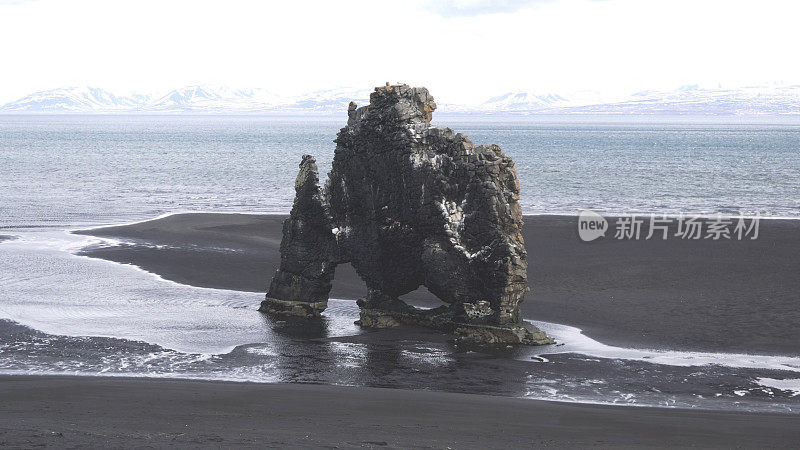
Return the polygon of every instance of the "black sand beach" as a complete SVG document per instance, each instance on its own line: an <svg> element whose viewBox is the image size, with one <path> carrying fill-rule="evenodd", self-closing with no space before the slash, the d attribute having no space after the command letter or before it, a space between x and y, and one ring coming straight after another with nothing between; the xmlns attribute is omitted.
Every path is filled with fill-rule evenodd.
<svg viewBox="0 0 800 450"><path fill-rule="evenodd" d="M583 404L425 390L431 384L409 382L408 386L423 386L416 390L300 384L261 384L130 378L26 376L0 376L0 443L14 448L40 445L92 447L225 447L235 445L258 447L518 448L532 446L626 448L635 447L770 448L794 446L800 437L800 415ZM602 342L635 346L797 355L799 348L797 300L800 239L800 221L763 221L758 241L619 241L608 238L589 244L578 241L575 217L528 216L524 233L531 263L530 274L533 291L526 300L524 314L530 318L578 326ZM136 224L76 232L125 240L125 244L85 249L83 255L140 266L167 279L186 284L263 293L278 262L282 216L233 214L181 214ZM547 378L546 370L566 371L562 357L553 357L553 365L536 369L525 362L460 354L458 364L447 366L454 386L473 380L458 370L476 366L489 382L517 384L532 374ZM416 330L398 329L346 338L320 339L312 348L324 348L330 342L368 343L368 357L383 348L381 339L393 342ZM363 284L349 265L338 268L332 297L354 300L365 293ZM365 385L401 388L408 374L389 362L375 361L378 383ZM720 392L737 402L730 390L751 382L745 370L734 379L721 375L722 386L699 386L693 391L708 397ZM572 377L603 378L613 366L585 359ZM683 383L698 370L686 366L664 382L656 369L646 376L659 377L664 386ZM411 303L433 305L439 302L423 289L406 296ZM420 339L441 340L439 333L418 330ZM311 365L324 372L329 365L320 359ZM428 377L442 367L424 367Z"/></svg>
<svg viewBox="0 0 800 450"><path fill-rule="evenodd" d="M608 344L650 348L795 355L800 354L800 276L800 220L761 220L758 240L617 240L610 236L588 244L578 240L576 216L525 216L524 236L529 257L529 278L532 289L523 306L524 317L576 326L592 337ZM103 228L77 233L124 239L131 244L85 250L84 255L140 266L167 279L193 285L264 293L278 262L283 216L230 214L181 214L136 224ZM365 294L365 286L349 265L337 268L332 298L355 299ZM417 305L436 305L440 302L422 288L403 298Z"/></svg>
<svg viewBox="0 0 800 450"><path fill-rule="evenodd" d="M800 438L800 417L786 415L581 405L475 395L371 388L291 384L260 384L123 378L0 376L0 445L20 449L40 446L110 448L168 447L195 448L242 446L256 448L489 448L573 447L628 448L634 447L765 448L791 448Z"/></svg>

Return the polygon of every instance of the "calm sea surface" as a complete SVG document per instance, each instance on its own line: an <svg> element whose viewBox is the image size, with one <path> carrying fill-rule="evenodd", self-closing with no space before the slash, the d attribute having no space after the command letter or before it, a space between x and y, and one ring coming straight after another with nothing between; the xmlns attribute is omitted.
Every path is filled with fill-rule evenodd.
<svg viewBox="0 0 800 450"><path fill-rule="evenodd" d="M193 210L273 212L289 212L297 166L303 153L316 155L323 177L330 168L336 133L343 124L343 118L285 120L265 117L89 116L0 116L0 228L81 225L146 219L167 212ZM588 121L568 123L538 119L523 123L499 120L469 121L439 119L437 123L467 134L475 143L498 143L516 162L521 184L523 212L576 214L581 207L610 212L758 213L769 216L800 216L800 119L794 124L713 124L647 121L637 123Z"/></svg>

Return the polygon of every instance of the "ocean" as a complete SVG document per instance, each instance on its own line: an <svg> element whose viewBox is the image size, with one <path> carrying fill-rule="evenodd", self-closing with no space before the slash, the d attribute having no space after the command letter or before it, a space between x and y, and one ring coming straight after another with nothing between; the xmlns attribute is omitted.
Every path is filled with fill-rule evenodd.
<svg viewBox="0 0 800 450"><path fill-rule="evenodd" d="M175 211L289 212L293 197L293 182L302 153L315 155L323 178L331 166L335 137L345 118L287 119L244 116L0 116L0 203L3 207L0 228L90 225L140 220ZM628 122L622 119L532 119L527 122L507 119L465 120L436 119L435 123L468 135L477 144L497 144L515 160L521 187L521 203L525 214L577 214L582 207L613 214L622 212L760 214L764 216L800 217L800 121L783 120L780 124L712 121L708 119Z"/></svg>
<svg viewBox="0 0 800 450"><path fill-rule="evenodd" d="M0 116L0 236L0 264L0 373L171 377L260 382L304 382L442 390L579 402L783 412L800 412L800 355L735 354L609 346L583 335L580 329L563 324L536 323L564 345L545 349L521 349L500 357L453 350L447 342L419 340L369 340L353 322L359 314L353 301L332 300L321 330L287 330L255 311L262 294L195 287L168 281L135 267L77 255L85 246L118 245L114 240L67 234L67 230L145 220L183 211L269 213L287 213L292 203L294 179L302 153L315 155L323 175L330 168L336 134L344 118L304 118L184 116ZM758 214L764 217L800 218L800 122L787 120L748 122L722 120L593 118L569 119L492 118L473 120L439 118L436 123L468 135L476 143L498 143L516 162L522 192L521 201L525 214L576 214L584 207L608 213Z"/></svg>

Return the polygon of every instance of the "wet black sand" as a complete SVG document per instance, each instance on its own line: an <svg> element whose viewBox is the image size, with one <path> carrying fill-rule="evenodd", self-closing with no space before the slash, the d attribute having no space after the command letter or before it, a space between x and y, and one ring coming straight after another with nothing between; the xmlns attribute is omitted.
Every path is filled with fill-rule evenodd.
<svg viewBox="0 0 800 450"><path fill-rule="evenodd" d="M608 238L585 244L577 238L577 218L568 216L526 216L524 234L530 262L529 277L533 289L523 306L525 317L572 325L604 343L649 348L798 355L800 350L800 220L761 220L758 240L624 240ZM132 245L87 249L85 255L136 265L174 281L198 286L264 292L279 261L282 216L229 214L180 214L138 224L91 230L80 233L133 240ZM338 267L331 297L353 299L365 295L365 287L349 265ZM433 305L440 303L423 288L404 297L410 303Z"/></svg>
<svg viewBox="0 0 800 450"><path fill-rule="evenodd" d="M625 448L635 447L764 448L793 447L800 438L800 416L569 404L477 395L355 387L290 384L261 384L121 378L4 376L0 380L0 446L19 448L50 446L58 448L138 448L142 447L225 448L236 446L259 448L484 448L578 447Z"/></svg>

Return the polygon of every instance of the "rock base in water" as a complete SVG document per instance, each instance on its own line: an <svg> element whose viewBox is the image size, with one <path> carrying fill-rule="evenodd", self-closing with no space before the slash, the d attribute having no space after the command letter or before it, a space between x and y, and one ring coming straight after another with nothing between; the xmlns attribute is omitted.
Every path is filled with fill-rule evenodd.
<svg viewBox="0 0 800 450"><path fill-rule="evenodd" d="M555 340L531 324L523 321L519 324L502 326L461 324L457 326L454 332L457 336L457 343L464 343L482 345L504 345L513 344L536 345L544 345L555 344Z"/></svg>
<svg viewBox="0 0 800 450"><path fill-rule="evenodd" d="M476 324L459 322L450 308L446 306L433 309L425 310L410 307L401 311L394 311L361 307L360 312L360 319L355 323L365 328L383 329L406 325L427 327L455 335L457 343L469 344L485 346L516 344L533 345L546 345L556 343L553 339L533 325L527 322L506 325Z"/></svg>
<svg viewBox="0 0 800 450"><path fill-rule="evenodd" d="M261 304L258 311L281 317L291 317L307 319L319 318L321 314L327 307L327 302L314 302L292 301L283 300L267 297Z"/></svg>

